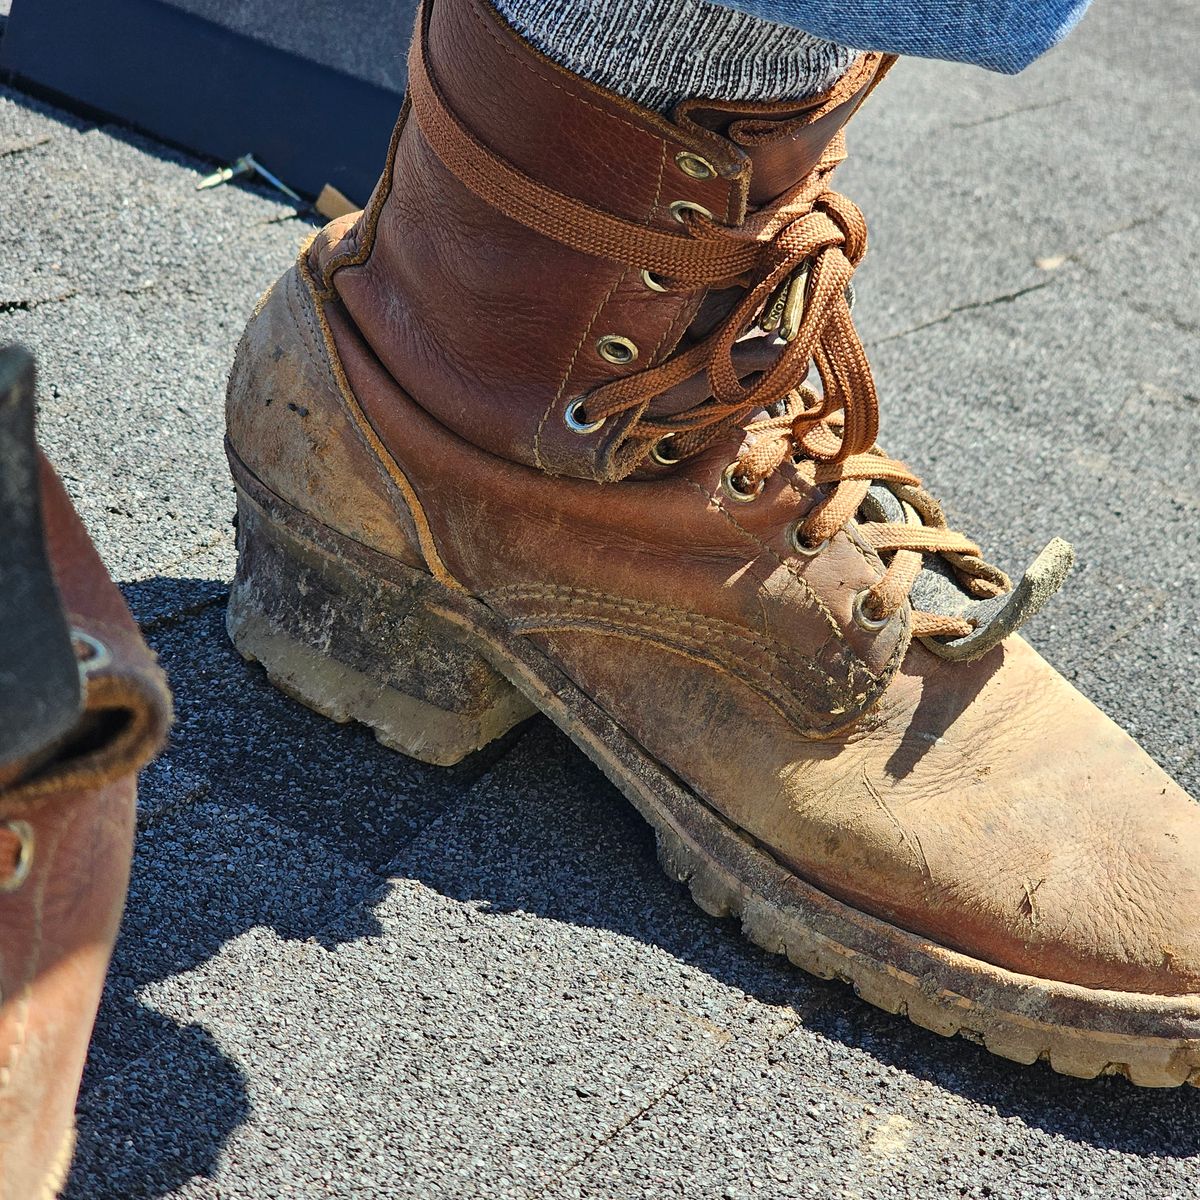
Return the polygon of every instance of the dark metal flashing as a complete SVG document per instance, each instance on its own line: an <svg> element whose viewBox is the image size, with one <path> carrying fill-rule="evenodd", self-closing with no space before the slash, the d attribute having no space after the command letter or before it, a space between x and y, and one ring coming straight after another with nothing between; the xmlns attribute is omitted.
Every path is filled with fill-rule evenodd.
<svg viewBox="0 0 1200 1200"><path fill-rule="evenodd" d="M0 42L0 71L203 156L224 163L250 152L299 192L312 197L328 182L356 202L365 202L376 181L402 96L397 92L300 57L155 0L15 0Z"/></svg>
<svg viewBox="0 0 1200 1200"><path fill-rule="evenodd" d="M19 347L0 348L0 547L0 728L0 777L6 777L15 764L30 763L67 735L78 722L83 704L79 670L68 624L57 592L44 538L35 441L35 375L32 357Z"/></svg>

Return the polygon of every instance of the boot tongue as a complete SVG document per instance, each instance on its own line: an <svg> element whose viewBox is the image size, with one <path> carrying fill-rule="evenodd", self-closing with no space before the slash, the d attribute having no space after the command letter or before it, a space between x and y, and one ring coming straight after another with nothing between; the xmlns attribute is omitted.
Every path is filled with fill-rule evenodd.
<svg viewBox="0 0 1200 1200"><path fill-rule="evenodd" d="M851 116L894 61L875 53L860 56L830 90L808 99L769 103L712 101L701 99L685 101L675 109L674 119L682 127L696 126L726 137L749 156L752 166L748 203L753 209L768 204L810 175Z"/></svg>

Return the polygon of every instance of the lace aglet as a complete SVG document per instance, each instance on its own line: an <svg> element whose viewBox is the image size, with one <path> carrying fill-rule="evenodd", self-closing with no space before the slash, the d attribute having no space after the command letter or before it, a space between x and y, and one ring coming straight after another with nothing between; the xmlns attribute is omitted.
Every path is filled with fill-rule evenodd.
<svg viewBox="0 0 1200 1200"><path fill-rule="evenodd" d="M792 342L798 335L803 318L807 293L809 274L807 267L793 274L787 292L779 327L779 336L786 342Z"/></svg>
<svg viewBox="0 0 1200 1200"><path fill-rule="evenodd" d="M773 333L778 330L783 314L791 279L789 275L773 292L763 310L763 315L759 322L759 326L764 332Z"/></svg>

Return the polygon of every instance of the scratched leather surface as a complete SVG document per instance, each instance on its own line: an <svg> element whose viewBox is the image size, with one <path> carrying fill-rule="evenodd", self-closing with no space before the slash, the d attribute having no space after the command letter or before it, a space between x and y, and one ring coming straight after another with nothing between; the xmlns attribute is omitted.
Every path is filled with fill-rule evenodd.
<svg viewBox="0 0 1200 1200"><path fill-rule="evenodd" d="M409 537L403 561L418 553L410 521L426 522L445 572L538 646L668 769L816 886L906 929L1002 966L1094 987L1183 995L1200 987L1200 811L1151 759L1015 636L974 663L947 663L908 639L906 610L879 632L861 629L852 618L853 596L883 569L848 526L819 556L797 554L787 532L816 498L783 469L753 504L731 502L718 482L738 443L718 444L674 471L609 485L586 479L589 464L562 441L561 401L600 376L571 358L597 310L617 332L635 328L606 265L583 264L486 211L433 160L414 125L402 119L393 161L365 217L319 236L287 288L326 325L324 348L282 332L270 343L253 322L247 337L265 348L254 370L270 382L272 357L314 357L327 382L304 397L307 419L287 410L264 417L248 387L230 390L242 458L256 471L260 443L303 445L303 420L348 430L335 467L308 468L303 489L275 472L273 487L306 511L332 512L340 530L378 547ZM618 120L538 81L515 41L499 53L472 0L435 0L428 34L433 72L471 128L556 187L653 222L641 176L625 161L642 144L647 160L676 144L646 115L647 132L627 135L600 196L591 172L595 122ZM392 488L397 517L384 534L336 500L343 478L377 479L376 455L356 423L360 416L415 496L414 509ZM705 146L709 159L740 163L739 186L756 195L743 148ZM538 101L508 114L518 86Z"/></svg>

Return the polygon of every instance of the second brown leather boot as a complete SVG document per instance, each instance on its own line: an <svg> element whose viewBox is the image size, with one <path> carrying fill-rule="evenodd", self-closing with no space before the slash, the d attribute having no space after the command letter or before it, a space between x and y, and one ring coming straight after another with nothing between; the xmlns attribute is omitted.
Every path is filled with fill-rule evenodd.
<svg viewBox="0 0 1200 1200"><path fill-rule="evenodd" d="M875 386L851 320L849 282L867 244L860 212L831 188L845 124L889 64L866 54L829 94L797 105L683 103L668 121L569 74L532 50L480 0L428 0L414 41L409 92L382 180L365 213L329 225L262 301L245 334L228 389L229 455L238 489L240 560L228 615L234 642L283 688L330 717L366 721L386 743L432 763L453 763L540 708L592 757L656 828L662 861L708 912L739 915L750 938L820 976L846 979L867 1000L945 1035L961 1032L1005 1057L1085 1077L1116 1071L1152 1087L1200 1082L1200 811L1126 735L1066 683L1014 632L1063 581L1070 550L1053 543L1015 587L954 529L912 471L878 449Z"/></svg>
<svg viewBox="0 0 1200 1200"><path fill-rule="evenodd" d="M170 701L161 672L103 566L59 481L34 443L34 379L32 359L20 349L0 349L0 827L0 1200L51 1200L66 1179L74 1141L74 1106L95 1015L126 895L136 812L136 772L159 750L169 720Z"/></svg>

